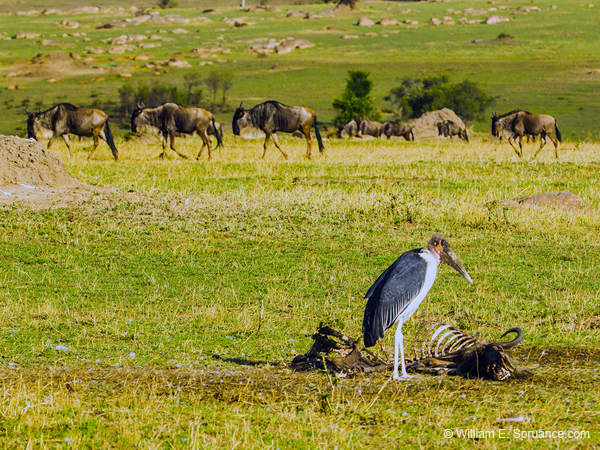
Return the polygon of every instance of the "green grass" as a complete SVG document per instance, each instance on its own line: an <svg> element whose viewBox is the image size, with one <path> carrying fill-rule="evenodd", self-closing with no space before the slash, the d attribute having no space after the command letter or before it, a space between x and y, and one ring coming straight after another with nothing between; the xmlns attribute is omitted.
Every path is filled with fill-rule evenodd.
<svg viewBox="0 0 600 450"><path fill-rule="evenodd" d="M1 29L10 37L20 30L41 32L47 38L76 44L64 50L85 54L85 46L104 46L102 39L132 33L152 34L161 29L187 28L189 35L171 35L176 41L166 42L159 48L128 52L124 55L96 55L94 64L109 69L142 64L121 58L149 52L158 60L179 52L195 66L190 69L171 69L157 77L151 69L127 67L134 79L125 81L115 73L107 73L101 82L90 81L92 76L72 76L61 83L49 84L44 79L5 78L0 81L0 100L7 108L0 132L25 134L24 100L28 100L32 106L40 102L46 107L62 100L78 104L106 106L107 102L118 102L118 89L125 83L151 82L156 81L182 85L185 73L209 74L210 66L197 66L198 59L188 58L189 51L205 42L219 43L232 51L221 56L226 62L215 65L234 74L234 85L229 94L229 104L233 106L243 100L247 106L269 99L277 99L285 103L309 105L316 110L320 121L331 122L336 113L331 108L332 100L342 92L348 69L368 69L374 82L373 96L377 107L383 109L390 106L382 98L405 77L420 77L446 73L455 82L469 79L478 82L488 93L498 97L495 109L499 112L520 108L554 115L565 137L574 141L596 138L600 99L597 51L598 30L595 9L574 0L562 1L556 10L551 10L552 0L542 0L535 3L542 11L514 14L515 9L524 5L513 1L493 5L485 1L466 1L431 3L362 2L356 12L338 13L334 19L305 20L284 18L287 12L300 9L318 12L332 7L328 5L280 5L282 12L246 14L228 5L218 7L209 24L194 22L188 25L149 25L108 30L95 30L99 22L116 17L128 17L127 13L113 14L65 16L80 23L91 42L74 37L61 38L62 33L74 32L56 26L59 17L0 16ZM510 22L497 25L460 25L435 27L428 24L430 17L443 17L447 9L488 8L504 5L508 10L496 13L511 18ZM314 48L261 58L251 53L247 44L237 42L262 37L281 39L289 36L307 38L316 44ZM29 60L41 51L45 53L59 47L41 47L38 42L23 40L0 41L0 72L9 74L12 62ZM421 23L414 30L406 26L359 28L354 25L362 14L377 20L386 17L417 19ZM254 25L237 29L224 24L221 18L246 16ZM508 33L516 38L515 44L499 45L490 42L500 33ZM198 8L178 8L167 12L193 18L199 15ZM217 113L218 121L230 123L232 112ZM4 87L12 84L24 85L27 90L5 91ZM477 131L489 130L489 122L474 124ZM126 133L128 118L113 117L124 122L118 133ZM359 39L340 39L343 34L357 34ZM377 32L377 37L364 37L365 32ZM211 96L205 88L205 107ZM409 8L415 10L407 15L399 12ZM481 20L486 16L467 16ZM483 43L473 44L479 38Z"/></svg>
<svg viewBox="0 0 600 450"><path fill-rule="evenodd" d="M281 137L291 159L287 163L272 149L263 163L260 142L229 139L211 163L156 159L158 146L118 142L122 161L114 165L104 144L91 163L85 161L88 145L78 144L68 170L84 182L119 189L61 209L33 209L24 204L3 207L0 213L0 351L0 441L5 447L146 448L370 448L423 447L492 448L592 448L598 444L599 325L598 242L600 195L598 188L598 146L594 144L563 144L560 162L545 150L538 161L519 161L507 144L495 146L475 136L471 145L432 141L326 142L327 154L306 163L302 141ZM407 345L421 320L443 320L493 341L509 327L520 326L527 332L524 342L514 351L519 363L536 373L532 380L503 383L422 375L405 383L388 382L389 373L339 380L326 374L293 374L286 368L294 355L308 351L312 335L321 321L359 337L366 289L405 250L424 245L434 232L442 232L475 281L472 286L444 265L430 294L406 327ZM557 190L572 190L594 209L575 213L549 209L504 210L489 203L518 195ZM498 430L587 430L589 439L500 439ZM496 431L496 438L477 440L443 437L444 428ZM177 140L184 153L193 155L199 139ZM520 413L529 423L502 423L497 419ZM394 333L388 333L384 345L391 346ZM66 158L63 142L55 149ZM524 153L531 159L532 145Z"/></svg>

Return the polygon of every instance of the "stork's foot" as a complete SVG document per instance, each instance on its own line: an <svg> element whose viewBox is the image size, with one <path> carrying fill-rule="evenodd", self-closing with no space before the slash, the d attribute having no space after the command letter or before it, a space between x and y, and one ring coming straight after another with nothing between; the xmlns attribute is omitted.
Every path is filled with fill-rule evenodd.
<svg viewBox="0 0 600 450"><path fill-rule="evenodd" d="M407 373L405 373L400 376L398 374L394 374L394 375L392 378L397 381L403 380L407 380L413 378L414 378L414 376Z"/></svg>

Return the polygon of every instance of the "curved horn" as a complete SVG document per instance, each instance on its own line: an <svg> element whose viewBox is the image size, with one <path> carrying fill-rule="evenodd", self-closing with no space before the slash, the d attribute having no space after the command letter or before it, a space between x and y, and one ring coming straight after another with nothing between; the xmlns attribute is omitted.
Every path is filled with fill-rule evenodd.
<svg viewBox="0 0 600 450"><path fill-rule="evenodd" d="M504 342L496 342L492 345L496 345L504 349L508 349L517 345L521 342L524 336L524 333L522 329L518 327L514 327L505 332L500 338L501 340L505 336L511 333L517 333L516 338L510 341Z"/></svg>
<svg viewBox="0 0 600 450"><path fill-rule="evenodd" d="M28 106L26 106L25 111L25 112L27 115L31 115L32 113L28 111Z"/></svg>

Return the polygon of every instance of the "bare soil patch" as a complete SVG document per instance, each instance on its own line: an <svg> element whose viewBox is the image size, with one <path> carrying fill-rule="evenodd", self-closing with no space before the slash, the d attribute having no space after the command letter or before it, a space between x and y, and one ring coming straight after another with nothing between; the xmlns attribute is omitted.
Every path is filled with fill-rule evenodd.
<svg viewBox="0 0 600 450"><path fill-rule="evenodd" d="M60 51L54 51L45 55L39 54L32 59L31 62L15 67L11 65L10 70L13 76L37 78L64 76L70 76L86 74L99 74L104 73L104 69L90 66L85 62L74 59L67 53Z"/></svg>
<svg viewBox="0 0 600 450"><path fill-rule="evenodd" d="M95 193L108 192L110 190L85 184L70 175L65 168L62 160L56 153L41 146L35 141L12 136L0 135L0 204L8 204L23 201L40 208L63 207L73 201L87 199Z"/></svg>

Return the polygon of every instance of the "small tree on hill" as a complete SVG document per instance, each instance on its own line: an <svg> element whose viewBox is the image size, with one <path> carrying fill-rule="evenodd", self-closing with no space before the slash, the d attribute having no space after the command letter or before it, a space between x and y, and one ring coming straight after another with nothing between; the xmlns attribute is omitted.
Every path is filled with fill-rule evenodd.
<svg viewBox="0 0 600 450"><path fill-rule="evenodd" d="M372 89L373 84L369 77L370 73L365 71L355 70L348 71L347 85L341 97L334 100L332 105L335 110L339 111L339 115L333 120L337 126L342 125L355 118L372 116L375 111L372 103L372 99L369 95Z"/></svg>

